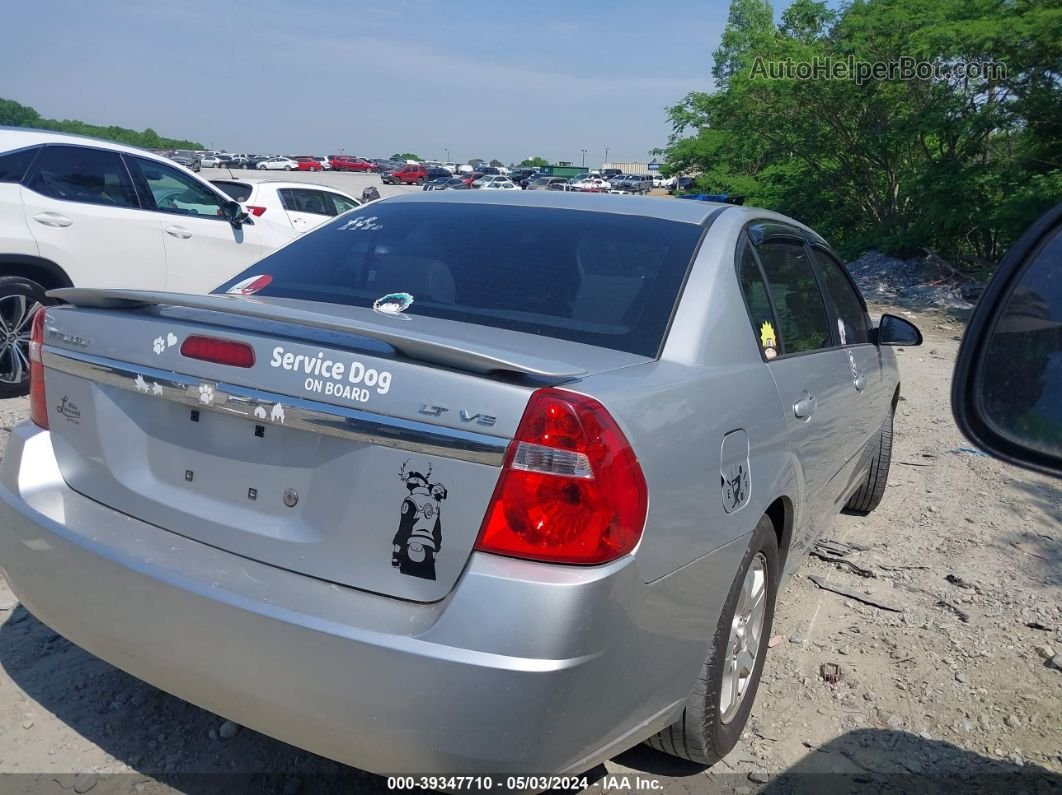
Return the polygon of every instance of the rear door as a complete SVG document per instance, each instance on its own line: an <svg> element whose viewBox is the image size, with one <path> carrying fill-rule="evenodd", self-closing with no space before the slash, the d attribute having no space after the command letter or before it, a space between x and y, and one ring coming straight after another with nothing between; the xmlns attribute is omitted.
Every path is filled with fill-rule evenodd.
<svg viewBox="0 0 1062 795"><path fill-rule="evenodd" d="M830 514L845 487L840 477L846 458L843 451L849 446L848 412L847 402L853 400L850 371L844 358L836 349L827 309L799 230L772 224L772 235L756 246L747 240L740 259L742 283L752 311L752 319L760 337L761 350L773 376L785 411L790 443L804 477L809 520L802 529L810 534ZM807 535L794 541L806 546L812 539ZM762 285L767 285L767 302L762 299Z"/></svg>
<svg viewBox="0 0 1062 795"><path fill-rule="evenodd" d="M167 165L142 157L125 157L141 194L146 199L152 211L149 215L161 224L167 273L165 289L177 292L207 292L242 270L262 256L261 236L252 222L235 229L223 215L223 206L229 199L189 175Z"/></svg>
<svg viewBox="0 0 1062 795"><path fill-rule="evenodd" d="M283 208L293 228L299 233L303 233L317 226L335 215L335 209L331 200L323 191L309 188L284 188L278 190Z"/></svg>
<svg viewBox="0 0 1062 795"><path fill-rule="evenodd" d="M132 178L120 153L86 146L47 145L39 155L21 190L22 205L25 221L38 245L40 256L60 264L77 286L166 289L165 256L159 219L153 213L143 210Z"/></svg>
<svg viewBox="0 0 1062 795"><path fill-rule="evenodd" d="M842 364L849 368L850 399L843 404L848 414L846 424L849 447L846 454L850 460L860 455L872 439L876 439L891 402L891 395L884 390L882 361L877 347L870 340L870 322L864 301L851 280L844 266L827 250L818 246L810 246L810 252L821 284L828 299L828 307L840 347L836 355L843 358Z"/></svg>

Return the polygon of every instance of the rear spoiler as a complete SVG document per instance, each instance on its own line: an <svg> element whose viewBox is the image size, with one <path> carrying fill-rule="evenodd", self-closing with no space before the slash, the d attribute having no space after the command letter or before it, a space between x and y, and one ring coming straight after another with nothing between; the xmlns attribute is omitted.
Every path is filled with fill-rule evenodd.
<svg viewBox="0 0 1062 795"><path fill-rule="evenodd" d="M116 289L62 288L49 291L47 296L78 307L107 310L132 310L156 306L182 307L292 324L367 337L387 344L406 357L481 374L489 374L501 371L516 373L552 382L567 380L585 375L586 371L562 362L520 353L502 355L486 353L460 340L448 340L410 330L395 331L373 322L318 313L274 304L242 296L218 295L203 295Z"/></svg>

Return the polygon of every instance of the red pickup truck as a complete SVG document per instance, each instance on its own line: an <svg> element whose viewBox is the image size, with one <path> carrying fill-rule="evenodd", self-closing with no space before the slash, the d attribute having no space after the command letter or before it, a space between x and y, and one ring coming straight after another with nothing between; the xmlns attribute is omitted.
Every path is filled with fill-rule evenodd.
<svg viewBox="0 0 1062 795"><path fill-rule="evenodd" d="M413 184L422 185L427 180L428 176L426 167L422 165L407 164L400 169L382 174L382 181L386 184Z"/></svg>

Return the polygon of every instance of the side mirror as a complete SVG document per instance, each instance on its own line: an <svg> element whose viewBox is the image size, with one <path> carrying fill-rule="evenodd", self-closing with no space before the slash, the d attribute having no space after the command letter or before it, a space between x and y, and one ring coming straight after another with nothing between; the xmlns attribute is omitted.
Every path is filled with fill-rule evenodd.
<svg viewBox="0 0 1062 795"><path fill-rule="evenodd" d="M223 211L226 218L234 228L238 229L245 223L254 224L250 220L250 216L237 201L229 201L223 206Z"/></svg>
<svg viewBox="0 0 1062 795"><path fill-rule="evenodd" d="M878 345L891 346L905 346L910 347L922 345L923 338L918 328L912 323L904 318L889 314L883 314L876 332L876 341Z"/></svg>
<svg viewBox="0 0 1062 795"><path fill-rule="evenodd" d="M1047 474L1062 475L1062 203L1040 218L1011 248L983 294L969 324L960 347L952 387L952 408L958 426L971 441L1002 460Z"/></svg>

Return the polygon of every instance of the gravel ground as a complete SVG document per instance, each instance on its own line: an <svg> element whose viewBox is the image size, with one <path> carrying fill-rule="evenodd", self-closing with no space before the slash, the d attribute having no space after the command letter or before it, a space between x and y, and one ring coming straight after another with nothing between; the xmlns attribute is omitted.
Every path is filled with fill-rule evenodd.
<svg viewBox="0 0 1062 795"><path fill-rule="evenodd" d="M925 332L924 347L899 351L903 387L890 485L880 509L868 518L839 517L825 533L830 539L866 547L845 557L874 576L861 578L851 566L810 559L780 598L770 653L752 719L741 742L724 761L707 770L638 746L593 771L591 791L622 791L646 784L664 792L817 792L836 787L844 791L976 791L1049 792L1062 790L1062 674L1049 659L1062 650L1062 483L1013 468L972 451L950 419L948 386L962 326L945 313L906 312ZM309 754L223 720L134 679L65 641L21 607L0 579L0 774L0 789L7 791L145 792L386 792L386 780ZM811 576L899 608L891 612L818 588ZM0 422L6 429L28 413L25 399L0 402ZM840 666L839 680L829 684L819 675L823 663ZM845 774L823 780L811 774Z"/></svg>

